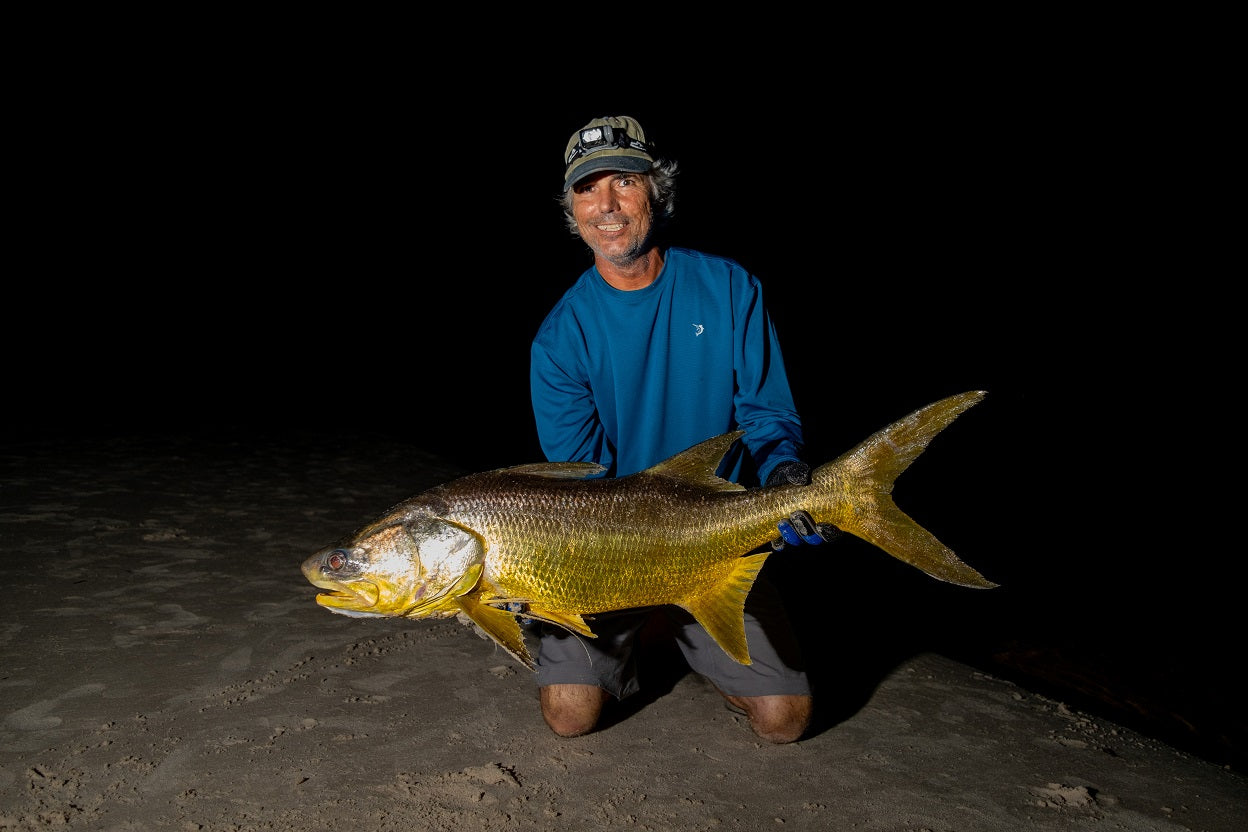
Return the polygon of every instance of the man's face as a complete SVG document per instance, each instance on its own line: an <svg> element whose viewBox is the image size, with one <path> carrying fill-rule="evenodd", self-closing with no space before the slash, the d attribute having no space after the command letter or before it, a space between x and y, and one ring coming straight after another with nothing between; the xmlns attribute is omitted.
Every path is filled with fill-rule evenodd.
<svg viewBox="0 0 1248 832"><path fill-rule="evenodd" d="M574 186L572 194L573 215L576 220L580 236L596 255L620 266L626 265L646 251L653 223L649 183L645 175L627 172L609 171L587 177Z"/></svg>

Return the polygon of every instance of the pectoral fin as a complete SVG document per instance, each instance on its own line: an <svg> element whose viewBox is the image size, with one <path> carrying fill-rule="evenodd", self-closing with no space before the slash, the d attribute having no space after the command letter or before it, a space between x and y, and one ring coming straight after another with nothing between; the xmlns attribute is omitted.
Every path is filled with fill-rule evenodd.
<svg viewBox="0 0 1248 832"><path fill-rule="evenodd" d="M480 579L483 569L482 564L472 564L465 572L450 588L413 606L404 615L411 618L444 617L452 614L461 607L459 603L460 596L468 595L479 583L484 584Z"/></svg>
<svg viewBox="0 0 1248 832"><path fill-rule="evenodd" d="M690 613L732 659L743 665L752 664L744 628L744 604L759 571L770 553L765 552L740 558L733 562L732 570L709 591L679 605Z"/></svg>
<svg viewBox="0 0 1248 832"><path fill-rule="evenodd" d="M490 585L482 579L480 588L454 599L462 612L486 634L513 657L531 670L535 669L535 664L526 647L520 627L513 613L487 604L486 599L497 597Z"/></svg>

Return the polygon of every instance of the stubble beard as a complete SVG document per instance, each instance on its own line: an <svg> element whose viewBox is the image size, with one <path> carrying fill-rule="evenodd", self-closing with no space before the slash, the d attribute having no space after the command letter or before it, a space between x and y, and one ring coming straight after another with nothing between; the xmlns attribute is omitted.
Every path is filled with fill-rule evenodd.
<svg viewBox="0 0 1248 832"><path fill-rule="evenodd" d="M600 257L619 269L626 269L645 256L652 246L651 239L651 234L649 230L645 235L633 238L624 249L615 253L608 253L605 249L600 247L590 246L596 256Z"/></svg>

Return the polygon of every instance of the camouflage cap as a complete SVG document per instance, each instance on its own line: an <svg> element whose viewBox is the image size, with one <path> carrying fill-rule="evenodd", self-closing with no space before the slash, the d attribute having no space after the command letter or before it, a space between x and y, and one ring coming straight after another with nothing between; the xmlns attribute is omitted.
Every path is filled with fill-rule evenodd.
<svg viewBox="0 0 1248 832"><path fill-rule="evenodd" d="M565 191L590 174L603 171L629 171L643 173L648 171L654 162L653 149L646 141L644 130L635 119L625 116L596 118L572 135L565 149Z"/></svg>

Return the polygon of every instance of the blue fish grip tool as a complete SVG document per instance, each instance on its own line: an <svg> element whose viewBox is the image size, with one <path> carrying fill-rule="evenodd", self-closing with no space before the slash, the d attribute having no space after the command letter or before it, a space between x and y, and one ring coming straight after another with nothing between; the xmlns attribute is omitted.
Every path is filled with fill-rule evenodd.
<svg viewBox="0 0 1248 832"><path fill-rule="evenodd" d="M803 544L816 545L830 542L844 533L834 525L816 523L809 513L804 510L799 510L777 524L781 536L771 543L772 549L778 551L788 545L798 546Z"/></svg>

